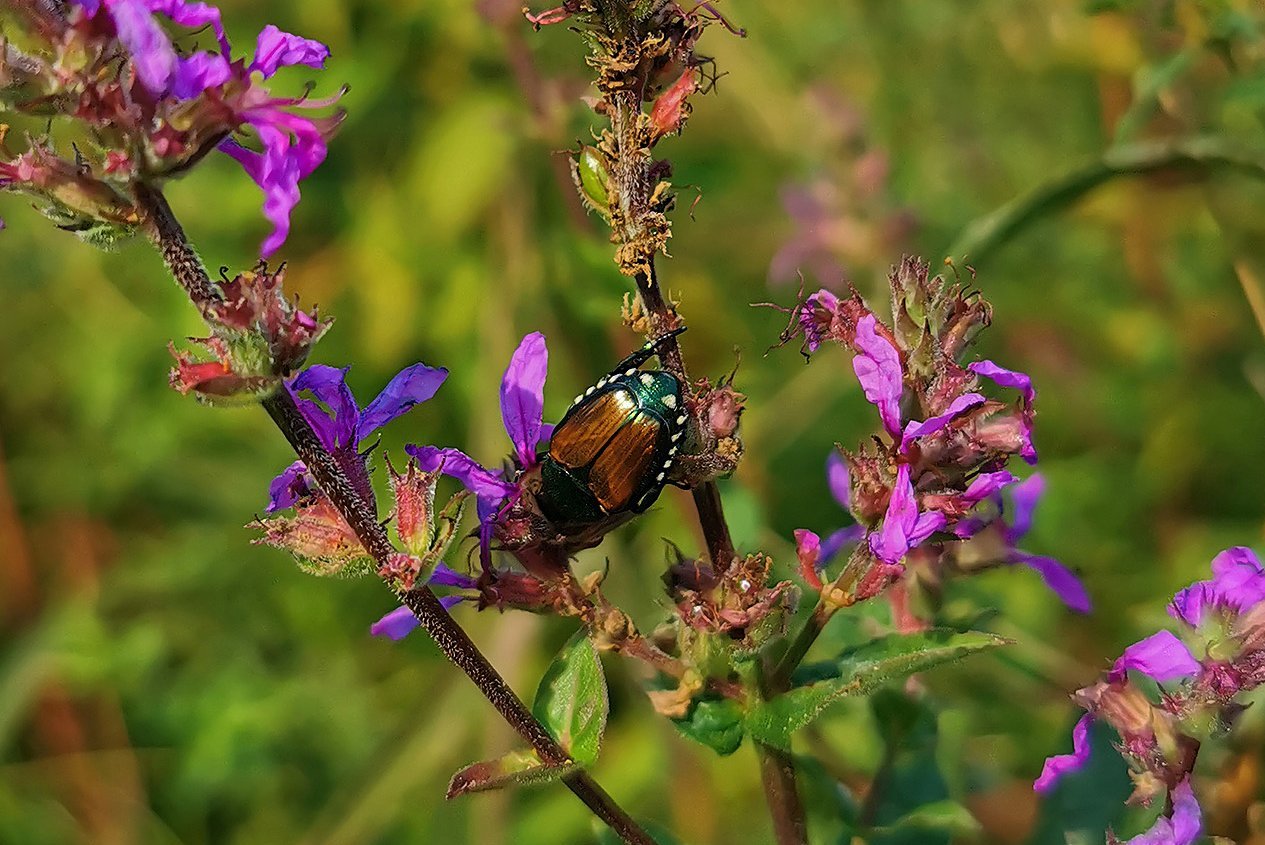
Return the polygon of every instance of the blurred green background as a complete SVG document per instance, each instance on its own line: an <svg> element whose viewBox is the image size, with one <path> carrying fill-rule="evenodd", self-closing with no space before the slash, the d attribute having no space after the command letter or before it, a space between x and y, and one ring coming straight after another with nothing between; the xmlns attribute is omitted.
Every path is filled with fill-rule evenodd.
<svg viewBox="0 0 1265 845"><path fill-rule="evenodd" d="M397 644L368 637L368 625L393 604L375 581L323 581L302 575L282 553L249 545L270 477L292 457L263 412L204 408L166 388L167 341L200 331L195 314L142 242L104 255L53 229L9 195L0 203L0 457L0 843L591 843L593 823L562 788L441 800L454 769L513 747L512 734L422 635ZM1209 135L1242 149L1265 151L1265 16L1256 0L1090 3L1079 0L804 0L795 4L726 0L722 8L750 37L709 30L701 45L725 75L696 105L684 137L663 142L682 194L664 280L690 325L684 348L695 374L724 375L740 354L747 459L724 493L740 546L770 551L789 578L793 528L832 529L843 517L826 492L822 461L832 445L866 439L876 423L840 351L827 348L807 367L792 347L766 353L786 318L753 302L793 302L798 267L812 286L848 279L881 304L887 266L909 250L938 264L972 221L1122 144ZM1029 571L997 572L951 587L952 603L1001 609L990 625L1020 645L930 675L942 788L974 811L985 843L1060 843L1074 817L1099 841L1108 821L1134 833L1146 820L1121 808L1128 780L1108 751L1093 775L1040 807L1029 789L1045 755L1067 750L1074 711L1065 693L1089 681L1121 648L1164 622L1163 603L1226 545L1263 545L1265 456L1265 190L1247 174L1216 168L1159 171L1110 181L967 261L997 313L979 353L1034 375L1041 392L1037 441L1049 487L1028 547L1079 569L1097 606L1089 618L1067 613ZM223 0L231 35L244 51L265 22L329 42L335 53L317 91L349 82L348 119L325 164L305 186L285 255L290 288L338 319L313 360L354 365L349 381L365 402L401 367L420 359L453 370L439 396L387 429L383 448L396 455L405 441L458 445L491 462L507 450L496 399L499 375L522 333L544 330L551 344L548 418L637 342L618 322L623 280L597 223L578 212L560 152L589 134L582 45L561 26L533 34L513 0L286 0L265 4ZM696 844L771 841L752 750L718 760L651 714L634 667L610 661L613 719L597 776L630 809ZM265 232L256 189L225 156L170 187L170 199L210 266L248 267ZM697 550L689 496L673 491L581 564L610 563L609 587L647 630L669 613L658 582L665 537ZM863 789L883 762L870 711L859 701L806 740L816 839L834 842L830 778ZM1239 739L1201 758L1214 832L1248 841L1261 816L1261 727L1250 713ZM461 609L457 615L525 697L574 623ZM841 621L828 640L857 636L864 624ZM279 84L297 90L312 74L294 71Z"/></svg>

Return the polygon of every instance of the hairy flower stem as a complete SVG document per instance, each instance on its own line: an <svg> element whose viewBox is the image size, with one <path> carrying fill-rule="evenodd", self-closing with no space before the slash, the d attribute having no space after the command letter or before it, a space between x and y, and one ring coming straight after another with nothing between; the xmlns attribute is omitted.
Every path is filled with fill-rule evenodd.
<svg viewBox="0 0 1265 845"><path fill-rule="evenodd" d="M567 754L526 707L427 586L397 593L398 599L410 609L447 657L464 671L508 723L527 741L546 765L559 766L570 761ZM372 507L357 492L336 460L323 446L287 390L279 390L263 401L264 407L336 509L358 537L363 546L380 565L396 552ZM161 192L152 188L137 188L137 200L147 217L146 231L159 250L171 273L202 312L220 297ZM561 778L570 790L629 845L655 845L651 838L586 772L578 771Z"/></svg>
<svg viewBox="0 0 1265 845"><path fill-rule="evenodd" d="M717 485L711 480L694 489L692 493L700 524L713 566L721 574L731 566L736 554ZM664 298L658 282L653 256L650 257L648 274L638 274L635 279L642 302L648 313L653 315L654 324L664 330L671 325L676 315ZM660 348L660 358L666 370L678 378L684 386L688 383L683 357L676 337L669 337Z"/></svg>
<svg viewBox="0 0 1265 845"><path fill-rule="evenodd" d="M791 641L786 650L774 665L768 676L767 684L770 692L775 694L789 688L792 674L839 607L820 600L809 618Z"/></svg>

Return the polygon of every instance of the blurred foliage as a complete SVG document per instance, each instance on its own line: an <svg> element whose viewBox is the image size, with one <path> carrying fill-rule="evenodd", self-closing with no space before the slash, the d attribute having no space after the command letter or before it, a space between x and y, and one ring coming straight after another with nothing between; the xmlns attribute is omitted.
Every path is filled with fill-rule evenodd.
<svg viewBox="0 0 1265 845"><path fill-rule="evenodd" d="M399 644L368 638L367 628L392 602L377 583L306 578L280 553L247 545L269 478L291 458L264 413L203 409L166 388L167 340L199 331L196 317L143 243L100 255L1 197L9 226L0 239L0 843L591 843L592 819L559 787L441 801L451 772L514 747L511 733L421 635ZM664 143L683 193L664 279L691 325L684 349L696 374L723 375L740 355L739 385L749 396L746 463L724 490L739 543L765 548L790 572L793 528L829 529L839 518L823 477L827 449L867 438L875 421L837 349L805 365L790 347L768 353L785 316L749 303L793 300L796 266L816 285L839 268L867 295L882 299L886 267L908 249L938 262L970 222L1124 142L1212 135L1248 150L1265 150L1265 50L1256 0L975 0L806 0L792 5L726 0L724 9L750 36L709 32L703 43L725 75L697 104L684 137ZM1020 645L927 675L936 707L909 716L919 744L894 752L881 741L904 715L876 719L863 700L843 702L801 742L815 830L842 837L857 810L891 802L865 789L914 777L906 762L936 756L922 789L970 808L987 843L1062 843L1068 821L1135 832L1146 819L1123 816L1124 769L1105 764L1041 808L1029 787L1046 754L1066 750L1074 714L1065 695L1163 618L1163 602L1227 544L1262 545L1265 465L1265 188L1238 172L1195 168L1110 179L1060 212L1040 215L970 270L997 311L980 353L1033 374L1041 391L1038 443L1049 484L1029 546L1080 569L1097 607L1086 619L1068 614L1029 571L998 572L950 588L951 608L1000 607L991 627ZM454 372L439 396L387 430L383 448L397 455L404 440L462 445L488 461L503 451L496 380L523 332L544 330L552 351L547 417L637 342L618 322L624 283L596 226L579 214L559 152L588 135L581 43L561 29L533 34L511 0L280 0L266 5L224 0L235 43L248 46L265 21L330 42L335 54L321 86L350 83L349 118L326 163L306 185L287 253L293 289L339 319L317 358L354 367L349 380L364 399L402 366L420 359ZM652 715L629 666L612 663L611 723L596 775L636 816L660 823L690 844L770 841L751 745L721 760ZM172 202L210 265L249 266L265 229L254 188L224 156L170 188ZM581 569L610 565L609 587L647 630L668 611L657 582L666 537L697 545L688 495L668 492L654 510L582 560ZM524 697L572 630L570 622L457 611ZM1214 830L1246 840L1248 807L1260 798L1261 743L1255 740L1204 760ZM868 637L875 609L832 624L821 655Z"/></svg>

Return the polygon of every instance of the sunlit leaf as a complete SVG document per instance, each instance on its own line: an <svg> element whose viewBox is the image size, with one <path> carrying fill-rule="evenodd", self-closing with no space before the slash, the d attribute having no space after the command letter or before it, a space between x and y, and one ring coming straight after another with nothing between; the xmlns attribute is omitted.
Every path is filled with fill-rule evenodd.
<svg viewBox="0 0 1265 845"><path fill-rule="evenodd" d="M829 676L795 688L752 709L746 721L748 732L758 740L789 751L791 734L815 720L832 704L844 698L868 693L890 682L972 654L1001 646L1010 641L996 635L983 632L960 633L941 629L934 629L917 634L894 634L874 640L845 653L833 665Z"/></svg>
<svg viewBox="0 0 1265 845"><path fill-rule="evenodd" d="M696 700L685 718L671 720L675 727L684 735L710 748L722 756L733 753L741 744L744 735L743 722L744 713L741 707L731 698Z"/></svg>
<svg viewBox="0 0 1265 845"><path fill-rule="evenodd" d="M604 674L595 648L582 630L572 637L550 665L541 681L532 708L533 712L578 765L587 766L596 761L609 710L609 702Z"/></svg>
<svg viewBox="0 0 1265 845"><path fill-rule="evenodd" d="M536 753L530 750L517 750L497 759L473 764L457 772L451 780L446 795L450 799L468 793L494 790L510 786L525 786L552 782L577 769L577 765L549 766L542 763Z"/></svg>

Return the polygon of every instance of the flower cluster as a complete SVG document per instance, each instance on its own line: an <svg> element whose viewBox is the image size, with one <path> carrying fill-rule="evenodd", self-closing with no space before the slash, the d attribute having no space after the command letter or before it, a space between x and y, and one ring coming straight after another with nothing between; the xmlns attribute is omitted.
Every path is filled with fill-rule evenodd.
<svg viewBox="0 0 1265 845"><path fill-rule="evenodd" d="M1073 753L1049 757L1033 788L1048 793L1061 779L1083 767L1090 757L1089 730L1094 720L1107 724L1120 735L1117 747L1130 766L1135 788L1129 802L1149 806L1159 797L1170 796L1165 811L1150 831L1128 841L1137 844L1189 845L1201 833L1201 812L1190 783L1201 741L1232 726L1244 708L1239 696L1265 683L1265 568L1252 550L1238 546L1221 552L1212 562L1212 579L1196 582L1176 594L1168 608L1182 635L1163 629L1126 648L1101 680L1074 693L1074 700L1087 711L1073 730ZM1159 696L1149 692L1159 685Z"/></svg>
<svg viewBox="0 0 1265 845"><path fill-rule="evenodd" d="M380 428L433 396L447 377L447 370L417 363L399 372L375 399L361 409L345 380L347 370L314 364L285 385L323 447L330 453L360 498L376 510L376 498L372 488L365 444ZM292 551L303 568L318 575L352 575L372 571L374 562L360 541L299 461L289 466L273 480L269 492L268 516L255 524L264 533L259 542ZM475 587L475 581L446 567L441 560L456 538L465 496L457 495L437 514L434 503L437 474L423 471L411 462L401 473L388 464L395 503L391 516L404 552L394 554L377 572L400 591L425 583L468 589ZM374 626L374 632L401 636L418 623L409 613L407 623L397 611ZM461 593L441 599L449 607L465 598ZM278 511L294 509L294 516L276 516Z"/></svg>
<svg viewBox="0 0 1265 845"><path fill-rule="evenodd" d="M58 225L102 239L102 227L124 234L139 221L140 212L131 205L131 184L153 184L183 172L216 148L237 160L265 193L264 214L274 227L260 251L265 258L279 248L288 234L290 213L299 200L299 184L326 158L326 140L341 120L341 112L317 118L310 111L329 107L338 99L276 98L266 84L281 67L300 65L321 69L330 53L324 45L268 26L259 33L252 59L234 58L217 8L189 0L73 0L69 4L15 3L15 20L39 47L26 52L7 42L0 54L0 107L28 116L68 115L84 130L89 144L76 146L74 159L59 158L47 139L33 139L21 155L0 144L0 187L33 195ZM209 28L215 42L212 50L182 50L167 33L166 24L187 29ZM248 130L262 147L258 151L237 140Z"/></svg>
<svg viewBox="0 0 1265 845"><path fill-rule="evenodd" d="M284 267L271 273L266 265L261 264L254 269L217 283L217 296L203 304L205 319L212 332L211 337L194 341L202 347L196 356L171 350L178 363L171 373L171 385L181 393L192 393L207 402L252 401L268 394L305 362L312 348L333 322L298 308L283 295Z"/></svg>
<svg viewBox="0 0 1265 845"><path fill-rule="evenodd" d="M1036 476L1023 485L1008 467L1014 456L1034 465L1038 457L1032 439L1035 392L1030 377L987 360L959 363L968 345L992 317L988 303L931 273L928 265L908 257L889 276L893 299L893 324L883 323L854 290L846 299L821 289L798 306L783 341L801 336L805 355L834 340L854 353L853 369L867 400L875 406L886 436L854 452L844 451L828 458L827 472L831 493L857 522L822 539L809 530L795 532L802 572L811 585L822 590L819 572L847 545L858 543L845 570L849 589L834 599L848 604L874 596L903 574L907 554L925 544L944 545L990 535L994 564L1021 563L1034 567L1069 606L1087 612L1089 600L1077 578L1056 561L1022 552L1014 545L1027 531L1042 482ZM982 381L1019 393L1012 403L990 398L980 391ZM1012 490L1014 515L1006 523L1003 491Z"/></svg>

